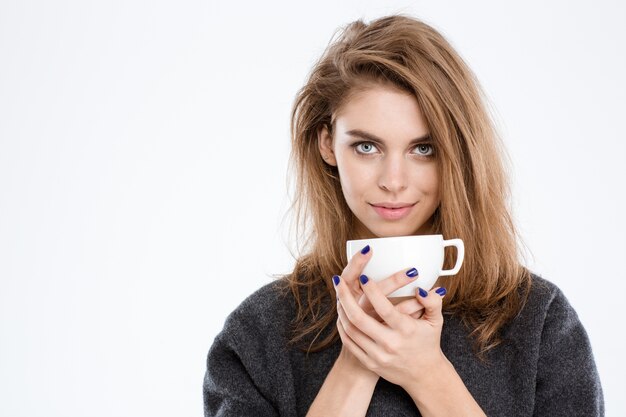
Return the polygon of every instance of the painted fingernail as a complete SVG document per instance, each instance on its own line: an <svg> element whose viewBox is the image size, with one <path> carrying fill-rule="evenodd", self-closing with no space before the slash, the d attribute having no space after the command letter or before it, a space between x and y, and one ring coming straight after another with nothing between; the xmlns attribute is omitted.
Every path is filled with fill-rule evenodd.
<svg viewBox="0 0 626 417"><path fill-rule="evenodd" d="M406 272L406 275L411 278L413 278L417 276L418 274L418 272L416 268L412 268Z"/></svg>
<svg viewBox="0 0 626 417"><path fill-rule="evenodd" d="M340 277L336 275L334 275L332 279L335 286L339 285L340 281Z"/></svg>
<svg viewBox="0 0 626 417"><path fill-rule="evenodd" d="M421 288L418 288L419 294L420 296L424 298L427 297L428 293L428 292Z"/></svg>
<svg viewBox="0 0 626 417"><path fill-rule="evenodd" d="M370 246L368 245L367 245L361 250L361 254L367 254L370 250Z"/></svg>
<svg viewBox="0 0 626 417"><path fill-rule="evenodd" d="M360 279L361 284L366 285L369 280L367 276L365 275L361 275L359 279Z"/></svg>
<svg viewBox="0 0 626 417"><path fill-rule="evenodd" d="M435 292L441 296L443 297L447 292L446 288L442 287L440 288L438 288Z"/></svg>

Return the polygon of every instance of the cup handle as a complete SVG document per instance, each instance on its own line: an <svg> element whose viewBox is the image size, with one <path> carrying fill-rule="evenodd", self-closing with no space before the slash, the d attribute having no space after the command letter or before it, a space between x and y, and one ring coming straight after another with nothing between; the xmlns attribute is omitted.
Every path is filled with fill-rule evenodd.
<svg viewBox="0 0 626 417"><path fill-rule="evenodd" d="M449 240L444 240L443 243L444 248L447 246L453 246L457 248L457 258L455 266L451 269L447 270L441 270L439 276L446 276L453 275L457 274L460 269L464 259L464 242L460 239L451 239Z"/></svg>

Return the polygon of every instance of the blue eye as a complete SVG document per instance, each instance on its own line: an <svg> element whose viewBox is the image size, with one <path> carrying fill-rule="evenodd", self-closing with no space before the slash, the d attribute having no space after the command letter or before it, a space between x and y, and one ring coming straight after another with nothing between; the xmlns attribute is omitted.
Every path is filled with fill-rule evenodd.
<svg viewBox="0 0 626 417"><path fill-rule="evenodd" d="M355 145L355 149L356 149L358 153L365 154L369 154L373 153L377 150L374 144L369 142L363 142Z"/></svg>
<svg viewBox="0 0 626 417"><path fill-rule="evenodd" d="M434 152L434 148L432 145L428 144L419 144L415 146L414 150L418 155L425 156L431 156Z"/></svg>

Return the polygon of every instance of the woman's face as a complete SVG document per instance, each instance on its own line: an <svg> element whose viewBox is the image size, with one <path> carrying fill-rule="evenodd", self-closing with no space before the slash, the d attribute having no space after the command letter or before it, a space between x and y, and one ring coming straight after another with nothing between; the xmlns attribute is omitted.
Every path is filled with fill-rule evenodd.
<svg viewBox="0 0 626 417"><path fill-rule="evenodd" d="M375 84L370 88L356 94L336 112L332 138L326 128L320 131L319 139L320 151L326 162L337 167L343 194L348 205L358 220L357 236L362 238L396 236L430 233L433 214L439 205L439 182L435 151L426 123L414 96L393 87Z"/></svg>

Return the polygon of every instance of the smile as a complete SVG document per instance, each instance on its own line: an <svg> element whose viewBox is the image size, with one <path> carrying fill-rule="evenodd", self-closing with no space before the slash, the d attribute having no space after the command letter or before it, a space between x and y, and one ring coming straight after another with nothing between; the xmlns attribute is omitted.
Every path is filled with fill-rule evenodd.
<svg viewBox="0 0 626 417"><path fill-rule="evenodd" d="M386 220L398 220L403 218L407 216L415 205L416 203L411 204L407 203L378 203L374 204L370 204L376 213L381 217Z"/></svg>

